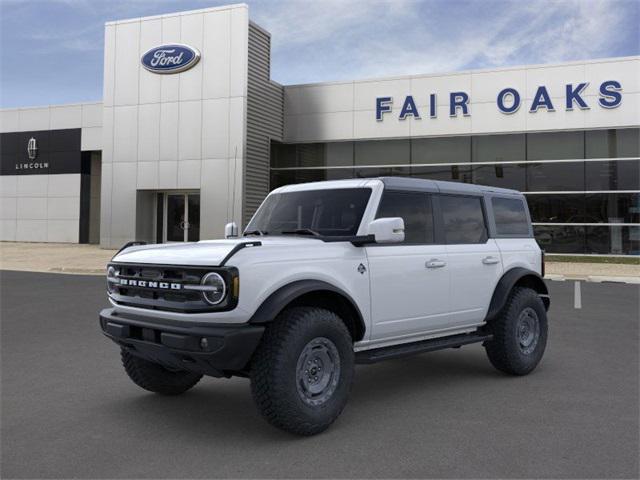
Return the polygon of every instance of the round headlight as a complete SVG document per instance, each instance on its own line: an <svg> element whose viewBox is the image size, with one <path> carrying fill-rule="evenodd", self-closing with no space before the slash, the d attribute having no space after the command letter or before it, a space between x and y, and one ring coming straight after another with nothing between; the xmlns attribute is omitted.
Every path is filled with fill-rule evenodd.
<svg viewBox="0 0 640 480"><path fill-rule="evenodd" d="M109 266L107 272L107 289L108 293L113 293L115 292L114 285L116 282L116 278L118 274L117 270L112 266Z"/></svg>
<svg viewBox="0 0 640 480"><path fill-rule="evenodd" d="M201 283L204 288L202 294L206 302L212 305L217 305L223 300L226 294L226 286L223 278L218 273L212 272L205 275L202 279Z"/></svg>

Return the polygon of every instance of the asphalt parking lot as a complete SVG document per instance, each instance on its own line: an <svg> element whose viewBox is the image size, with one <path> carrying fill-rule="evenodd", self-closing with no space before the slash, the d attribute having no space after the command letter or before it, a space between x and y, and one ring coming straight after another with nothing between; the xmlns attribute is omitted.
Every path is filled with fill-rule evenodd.
<svg viewBox="0 0 640 480"><path fill-rule="evenodd" d="M549 342L544 360L533 374L520 378L508 377L492 369L481 346L475 345L357 368L356 382L346 411L328 432L312 438L298 438L271 428L259 417L252 403L247 379L205 379L195 388L181 397L161 397L143 391L130 382L121 367L117 347L102 336L97 323L97 311L106 305L103 277L3 271L1 275L1 478L84 478L321 477L558 478L639 478L639 286L635 285L582 283L582 309L574 309L574 282L549 282L552 299Z"/></svg>

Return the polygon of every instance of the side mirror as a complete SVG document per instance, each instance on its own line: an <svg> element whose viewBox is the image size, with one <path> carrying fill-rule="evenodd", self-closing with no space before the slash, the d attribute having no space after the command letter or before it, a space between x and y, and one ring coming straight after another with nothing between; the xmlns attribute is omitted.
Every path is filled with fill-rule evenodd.
<svg viewBox="0 0 640 480"><path fill-rule="evenodd" d="M238 237L238 228L236 223L234 222L230 222L225 225L225 238L233 238Z"/></svg>
<svg viewBox="0 0 640 480"><path fill-rule="evenodd" d="M369 224L368 231L369 235L373 235L376 243L399 243L403 242L405 238L404 229L404 222L402 218L398 217L391 217L389 218L380 218L373 221Z"/></svg>

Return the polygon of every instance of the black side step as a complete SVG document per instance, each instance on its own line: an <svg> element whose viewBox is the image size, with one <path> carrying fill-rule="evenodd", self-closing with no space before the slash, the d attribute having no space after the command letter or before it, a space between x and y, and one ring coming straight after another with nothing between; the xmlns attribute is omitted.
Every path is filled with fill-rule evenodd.
<svg viewBox="0 0 640 480"><path fill-rule="evenodd" d="M491 340L493 336L491 334L477 333L470 333L432 339L380 348L356 352L356 363L361 364L370 364L385 360L403 357L421 353L435 351L443 349L454 348L469 344Z"/></svg>

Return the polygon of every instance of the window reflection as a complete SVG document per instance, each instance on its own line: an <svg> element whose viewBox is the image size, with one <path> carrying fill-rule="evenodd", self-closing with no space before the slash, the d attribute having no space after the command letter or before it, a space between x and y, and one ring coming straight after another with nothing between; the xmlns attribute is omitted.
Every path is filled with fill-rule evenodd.
<svg viewBox="0 0 640 480"><path fill-rule="evenodd" d="M458 165L442 165L444 166L421 167L411 167L411 175L412 177L436 180L453 181L467 183L472 183L471 168L470 166Z"/></svg>
<svg viewBox="0 0 640 480"><path fill-rule="evenodd" d="M640 227L634 226L627 227L621 226L605 226L601 227L586 227L586 253L599 254L632 255L640 255Z"/></svg>
<svg viewBox="0 0 640 480"><path fill-rule="evenodd" d="M623 160L619 161L586 162L585 170L586 182L586 190L636 190L640 189L640 160Z"/></svg>
<svg viewBox="0 0 640 480"><path fill-rule="evenodd" d="M496 162L526 160L526 139L525 134L509 134L507 135L495 135L477 136L473 137L472 162Z"/></svg>
<svg viewBox="0 0 640 480"><path fill-rule="evenodd" d="M534 226L534 234L537 241L541 248L547 252L552 253L585 253L585 227L579 226Z"/></svg>
<svg viewBox="0 0 640 480"><path fill-rule="evenodd" d="M584 191L585 182L584 181L584 162L568 162L564 163L549 163L527 164L527 191Z"/></svg>
<svg viewBox="0 0 640 480"><path fill-rule="evenodd" d="M585 198L584 194L568 194L564 195L560 194L535 194L526 196L533 222L556 223L563 223L567 222L578 223L587 223L587 219L585 215Z"/></svg>
<svg viewBox="0 0 640 480"><path fill-rule="evenodd" d="M636 193L606 193L602 194L586 194L586 216L589 222L598 223L640 223L640 194Z"/></svg>
<svg viewBox="0 0 640 480"><path fill-rule="evenodd" d="M412 139L411 144L411 164L448 163L471 162L471 137L443 137L441 138Z"/></svg>
<svg viewBox="0 0 640 480"><path fill-rule="evenodd" d="M630 129L614 129L589 131L585 132L585 158L606 158L629 157L636 157L640 156L640 129L628 128Z"/></svg>
<svg viewBox="0 0 640 480"><path fill-rule="evenodd" d="M379 165L410 164L410 140L377 140L375 141L360 141L355 143L355 165Z"/></svg>
<svg viewBox="0 0 640 480"><path fill-rule="evenodd" d="M584 158L584 132L580 131L572 132L555 132L535 133L527 134L527 160L579 159Z"/></svg>
<svg viewBox="0 0 640 480"><path fill-rule="evenodd" d="M472 166L472 171L473 183L483 185L514 189L522 191L526 190L526 169L524 164L508 164L506 165L478 165Z"/></svg>

